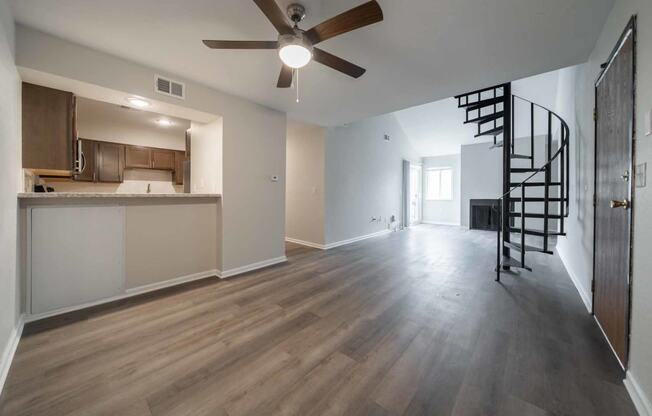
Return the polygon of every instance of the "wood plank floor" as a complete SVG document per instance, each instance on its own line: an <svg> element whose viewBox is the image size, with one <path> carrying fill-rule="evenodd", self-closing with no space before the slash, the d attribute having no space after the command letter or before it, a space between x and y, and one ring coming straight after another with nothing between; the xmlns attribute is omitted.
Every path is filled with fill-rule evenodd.
<svg viewBox="0 0 652 416"><path fill-rule="evenodd" d="M621 381L624 376L556 256L533 256L534 272L504 276L502 285L493 281L495 234L450 227L424 226L323 252L290 244L287 264L223 281L210 279L161 293L28 326L18 348L0 404L0 415L230 415L498 415L502 416L553 415L636 415Z"/></svg>

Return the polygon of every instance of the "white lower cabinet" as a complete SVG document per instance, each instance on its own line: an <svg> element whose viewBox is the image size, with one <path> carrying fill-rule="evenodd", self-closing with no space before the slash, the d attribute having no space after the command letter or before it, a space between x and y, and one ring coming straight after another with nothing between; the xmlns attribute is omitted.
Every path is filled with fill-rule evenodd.
<svg viewBox="0 0 652 416"><path fill-rule="evenodd" d="M125 206L44 206L29 208L28 215L27 255L28 275L28 291L30 312L34 315L70 308L119 295L125 291Z"/></svg>

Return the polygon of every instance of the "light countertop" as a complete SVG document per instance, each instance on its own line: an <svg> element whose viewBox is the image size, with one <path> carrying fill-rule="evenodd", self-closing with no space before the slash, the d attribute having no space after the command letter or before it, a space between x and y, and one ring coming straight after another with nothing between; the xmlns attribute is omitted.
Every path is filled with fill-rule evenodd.
<svg viewBox="0 0 652 416"><path fill-rule="evenodd" d="M39 193L32 192L28 193L18 193L18 199L63 199L86 198L114 199L127 198L146 198L150 199L163 198L220 198L221 194L191 193L153 193L147 194L140 193L136 194L128 193L104 193L82 192L59 192Z"/></svg>

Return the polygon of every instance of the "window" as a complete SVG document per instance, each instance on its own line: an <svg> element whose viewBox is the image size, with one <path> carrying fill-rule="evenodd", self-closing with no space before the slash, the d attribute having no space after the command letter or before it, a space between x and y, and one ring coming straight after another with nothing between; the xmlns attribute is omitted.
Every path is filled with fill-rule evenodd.
<svg viewBox="0 0 652 416"><path fill-rule="evenodd" d="M452 200L452 183L453 177L451 168L432 168L426 170L426 190L425 194L427 200Z"/></svg>

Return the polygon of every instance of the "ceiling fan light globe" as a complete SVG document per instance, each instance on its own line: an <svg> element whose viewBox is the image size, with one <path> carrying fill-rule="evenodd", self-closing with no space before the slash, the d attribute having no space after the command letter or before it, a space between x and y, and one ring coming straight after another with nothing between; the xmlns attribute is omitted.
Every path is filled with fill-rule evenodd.
<svg viewBox="0 0 652 416"><path fill-rule="evenodd" d="M312 59L312 54L310 50L303 45L295 44L290 44L284 46L279 49L279 56L283 63L288 66L295 69L301 68L307 65Z"/></svg>

